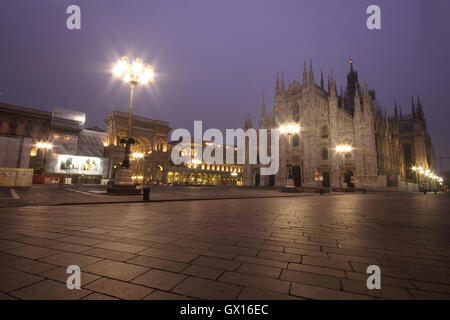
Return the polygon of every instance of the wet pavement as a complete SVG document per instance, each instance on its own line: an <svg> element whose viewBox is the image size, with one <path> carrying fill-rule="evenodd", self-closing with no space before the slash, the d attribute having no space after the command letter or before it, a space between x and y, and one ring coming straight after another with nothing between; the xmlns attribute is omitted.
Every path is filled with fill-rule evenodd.
<svg viewBox="0 0 450 320"><path fill-rule="evenodd" d="M142 194L138 195L112 195L107 193L106 186L96 185L32 185L31 187L23 188L0 188L0 208L3 207L49 205L91 203L126 202L138 202L142 200ZM172 186L157 186L153 185L151 188L150 197L151 201L180 200L206 199L267 197L300 196L297 194L282 193L279 189L267 188L216 187ZM15 197L11 196L15 193Z"/></svg>
<svg viewBox="0 0 450 320"><path fill-rule="evenodd" d="M200 201L179 201L86 205L34 206L0 209L0 298L5 299L450 299L450 227L449 196L443 194L433 195L390 193L371 194L335 194L261 198ZM66 286L67 275L66 269L70 264L81 267L81 290L69 290ZM366 281L369 276L366 272L369 265L378 265L381 271L381 289L368 290ZM202 196L211 198L213 193L193 188L192 194L205 192ZM62 195L55 191L53 198L59 201Z"/></svg>

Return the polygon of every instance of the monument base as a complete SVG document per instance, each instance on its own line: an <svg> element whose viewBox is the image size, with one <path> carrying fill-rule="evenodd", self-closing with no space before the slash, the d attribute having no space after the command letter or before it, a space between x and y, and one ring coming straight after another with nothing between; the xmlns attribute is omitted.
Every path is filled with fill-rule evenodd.
<svg viewBox="0 0 450 320"><path fill-rule="evenodd" d="M113 185L113 186L107 189L107 193L111 194L112 195L140 195L141 193L141 189L136 188L136 186L132 185Z"/></svg>
<svg viewBox="0 0 450 320"><path fill-rule="evenodd" d="M286 184L282 190L284 192L299 192L301 191L297 189L292 178L288 178L286 182Z"/></svg>
<svg viewBox="0 0 450 320"><path fill-rule="evenodd" d="M112 194L118 195L122 194L129 195L137 195L141 194L141 189L136 188L136 186L132 180L132 171L129 169L121 168L118 173L117 179L116 180L113 185L107 188L107 193Z"/></svg>
<svg viewBox="0 0 450 320"><path fill-rule="evenodd" d="M295 189L296 187L294 183L294 180L292 178L288 178L286 183L285 188L293 188Z"/></svg>

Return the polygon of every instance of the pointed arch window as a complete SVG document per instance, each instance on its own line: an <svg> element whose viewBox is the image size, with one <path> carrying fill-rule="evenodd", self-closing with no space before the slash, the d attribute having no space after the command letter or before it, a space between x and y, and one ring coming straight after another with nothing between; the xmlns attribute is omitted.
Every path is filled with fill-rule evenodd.
<svg viewBox="0 0 450 320"><path fill-rule="evenodd" d="M293 120L294 122L298 122L300 118L300 108L298 104L296 102L293 106L292 114L293 116Z"/></svg>
<svg viewBox="0 0 450 320"><path fill-rule="evenodd" d="M328 128L327 126L323 126L321 129L321 136L323 139L327 139L329 135L328 132Z"/></svg>
<svg viewBox="0 0 450 320"><path fill-rule="evenodd" d="M298 147L299 145L299 135L297 134L296 133L293 137L292 144L293 142L293 147Z"/></svg>
<svg viewBox="0 0 450 320"><path fill-rule="evenodd" d="M327 148L323 148L322 151L322 160L328 160L328 150Z"/></svg>

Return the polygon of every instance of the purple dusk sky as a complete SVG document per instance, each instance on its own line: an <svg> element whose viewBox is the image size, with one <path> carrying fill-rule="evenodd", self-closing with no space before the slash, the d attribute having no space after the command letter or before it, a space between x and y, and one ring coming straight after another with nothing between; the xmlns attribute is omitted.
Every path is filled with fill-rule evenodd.
<svg viewBox="0 0 450 320"><path fill-rule="evenodd" d="M405 114L411 111L411 96L420 94L437 157L450 155L449 104L450 90L450 30L448 23L450 0L399 1L331 0L327 1L233 0L69 0L2 0L0 4L0 102L51 110L55 106L86 112L88 125L105 128L103 120L111 110L128 110L129 87L111 76L111 66L122 55L139 56L154 66L157 76L154 83L147 87L138 87L135 94L134 114L168 121L172 128L192 128L194 120L204 120L204 129L214 127L222 129L242 127L245 115L251 112L255 126L261 110L261 94L265 92L267 108L272 109L276 74L284 69L288 80L300 80L304 61L312 58L316 82L320 80L320 67L328 74L331 68L335 72L338 86L345 85L349 58L353 59L361 81L366 80L370 88L376 90L378 100L391 113L396 98ZM82 18L81 31L66 30L66 7L71 4L80 5ZM371 31L366 28L366 7L377 3L381 8L382 29Z"/></svg>

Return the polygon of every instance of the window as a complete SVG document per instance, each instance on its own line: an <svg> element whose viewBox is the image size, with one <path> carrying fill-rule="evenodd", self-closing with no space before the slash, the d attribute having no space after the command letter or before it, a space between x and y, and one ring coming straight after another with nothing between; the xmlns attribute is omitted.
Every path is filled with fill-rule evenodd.
<svg viewBox="0 0 450 320"><path fill-rule="evenodd" d="M324 160L328 160L328 150L327 148L323 148L322 151L322 159Z"/></svg>
<svg viewBox="0 0 450 320"><path fill-rule="evenodd" d="M323 139L327 139L328 137L328 128L327 126L323 126L321 129L321 136Z"/></svg>
<svg viewBox="0 0 450 320"><path fill-rule="evenodd" d="M300 113L299 106L296 102L293 106L293 120L294 122L298 122L299 121Z"/></svg>
<svg viewBox="0 0 450 320"><path fill-rule="evenodd" d="M292 140L293 146L294 147L298 147L299 145L299 135L297 134L296 133L293 137L293 142Z"/></svg>
<svg viewBox="0 0 450 320"><path fill-rule="evenodd" d="M348 159L346 160L351 159L352 156L350 152L347 152L345 155L345 159Z"/></svg>

